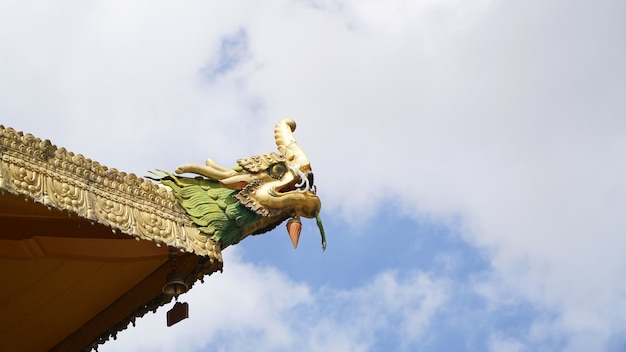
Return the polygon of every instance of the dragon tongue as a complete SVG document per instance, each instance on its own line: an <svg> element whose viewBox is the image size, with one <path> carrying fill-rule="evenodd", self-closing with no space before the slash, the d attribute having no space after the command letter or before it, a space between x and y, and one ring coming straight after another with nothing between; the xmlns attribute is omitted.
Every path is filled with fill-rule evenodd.
<svg viewBox="0 0 626 352"><path fill-rule="evenodd" d="M302 225L300 220L297 216L288 220L286 227L294 247L294 249L297 248L300 236Z"/></svg>

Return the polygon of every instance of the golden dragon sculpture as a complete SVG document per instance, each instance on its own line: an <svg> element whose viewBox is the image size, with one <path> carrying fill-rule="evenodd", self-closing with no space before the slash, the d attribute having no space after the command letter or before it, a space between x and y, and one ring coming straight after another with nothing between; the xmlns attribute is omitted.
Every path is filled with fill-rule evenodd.
<svg viewBox="0 0 626 352"><path fill-rule="evenodd" d="M317 195L312 171L309 159L297 143L293 134L297 125L290 119L284 119L277 123L274 130L274 135L278 153L273 152L238 160L236 166L229 168L218 165L211 159L206 160L205 164L184 164L175 169L176 174L193 173L196 177L183 177L166 172L155 180L172 189L177 200L200 230L220 244L222 249L238 242L250 235L255 235L267 232L289 218L287 228L295 247L297 247L301 228L300 217L315 218L322 237L322 248L326 249L326 239L320 216L321 202Z"/></svg>

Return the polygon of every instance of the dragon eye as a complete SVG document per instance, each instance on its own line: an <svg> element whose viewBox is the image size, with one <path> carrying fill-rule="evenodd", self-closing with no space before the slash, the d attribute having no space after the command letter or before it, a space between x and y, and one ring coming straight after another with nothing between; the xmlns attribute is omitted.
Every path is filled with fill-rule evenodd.
<svg viewBox="0 0 626 352"><path fill-rule="evenodd" d="M281 162L271 165L268 169L268 173L272 178L277 179L281 179L287 171L287 167L285 163Z"/></svg>

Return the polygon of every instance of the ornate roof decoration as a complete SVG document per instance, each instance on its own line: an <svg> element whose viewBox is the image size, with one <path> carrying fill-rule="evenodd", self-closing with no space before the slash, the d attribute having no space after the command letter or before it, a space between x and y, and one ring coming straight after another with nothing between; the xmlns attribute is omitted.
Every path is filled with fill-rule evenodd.
<svg viewBox="0 0 626 352"><path fill-rule="evenodd" d="M193 173L194 177L178 176L165 171L155 179L158 183L110 168L41 139L0 125L0 249L0 274L13 284L0 295L9 311L0 320L0 350L20 345L23 350L91 350L108 340L150 310L154 310L173 299L163 286L175 270L187 287L208 274L221 270L223 265L221 250L249 236L267 232L289 218L287 229L293 244L297 246L301 228L300 217L316 218L322 240L322 249L327 246L320 215L321 202L316 193L309 159L298 145L293 135L296 126L294 120L284 119L275 126L274 135L278 153L269 153L238 160L234 168L221 167L208 158L205 164L185 164L176 169L176 174ZM37 339L28 339L32 325L47 324ZM32 297L44 303L34 305L25 297Z"/></svg>
<svg viewBox="0 0 626 352"><path fill-rule="evenodd" d="M136 238L155 242L157 246L163 244L202 256L209 256L211 264L215 261L222 263L220 245L198 230L197 226L190 220L169 189L151 181L104 166L81 155L70 152L63 148L58 148L50 142L0 125L0 190L23 195L47 206L69 211L79 216L110 227L114 231L120 231Z"/></svg>
<svg viewBox="0 0 626 352"><path fill-rule="evenodd" d="M172 254L178 252L177 268L189 287L209 274L221 270L223 265L220 245L200 231L180 205L169 188L151 181L104 166L83 156L57 147L50 142L0 125L0 197L0 220L4 221L0 236L0 258L2 275L9 276L13 284L28 295L45 296L46 307L32 307L18 295L3 294L14 311L28 310L27 318L17 319L7 316L0 320L5 331L0 340L0 349L11 347L29 331L31 321L48 321L49 315L57 309L64 310L63 319L50 320L54 326L47 326L47 334L20 348L34 347L56 350L92 350L144 315L171 301L173 297L162 292L162 287L172 268ZM73 290L55 289L54 281L44 280L31 285L37 275L63 279ZM83 300L90 295L94 284L106 289L95 299ZM71 215L67 221L60 221L65 213ZM42 216L46 206L51 212ZM91 222L92 228L80 227ZM178 249L172 253L165 246ZM22 271L28 271L31 275L22 275Z"/></svg>
<svg viewBox="0 0 626 352"><path fill-rule="evenodd" d="M220 166L210 159L206 160L205 165L197 164L181 164L174 172L178 174L192 173L197 175L193 178L174 175L165 171L157 178L162 184L170 188L178 201L201 231L218 243L222 249L238 243L248 236L262 234L273 229L287 219L292 218L291 223L299 223L299 217L315 218L321 235L323 250L326 246L326 240L320 216L321 202L316 193L313 173L309 159L294 138L296 123L290 119L283 119L276 124L274 130L274 138L279 153L268 153L238 160L236 166L231 168ZM288 226L288 231L295 247L299 238L298 227Z"/></svg>

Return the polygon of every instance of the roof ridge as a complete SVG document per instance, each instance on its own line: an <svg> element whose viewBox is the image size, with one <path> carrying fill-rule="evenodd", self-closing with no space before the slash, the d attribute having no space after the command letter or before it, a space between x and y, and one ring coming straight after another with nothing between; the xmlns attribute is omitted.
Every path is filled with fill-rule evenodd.
<svg viewBox="0 0 626 352"><path fill-rule="evenodd" d="M28 133L18 132L12 128L0 125L0 189L15 194L22 194L35 201L50 207L68 211L82 217L111 227L113 231L120 231L136 238L153 241L158 246L164 244L216 260L222 262L220 246L198 230L177 202L171 190L150 180L110 168L83 156L57 147L48 140L43 140Z"/></svg>

